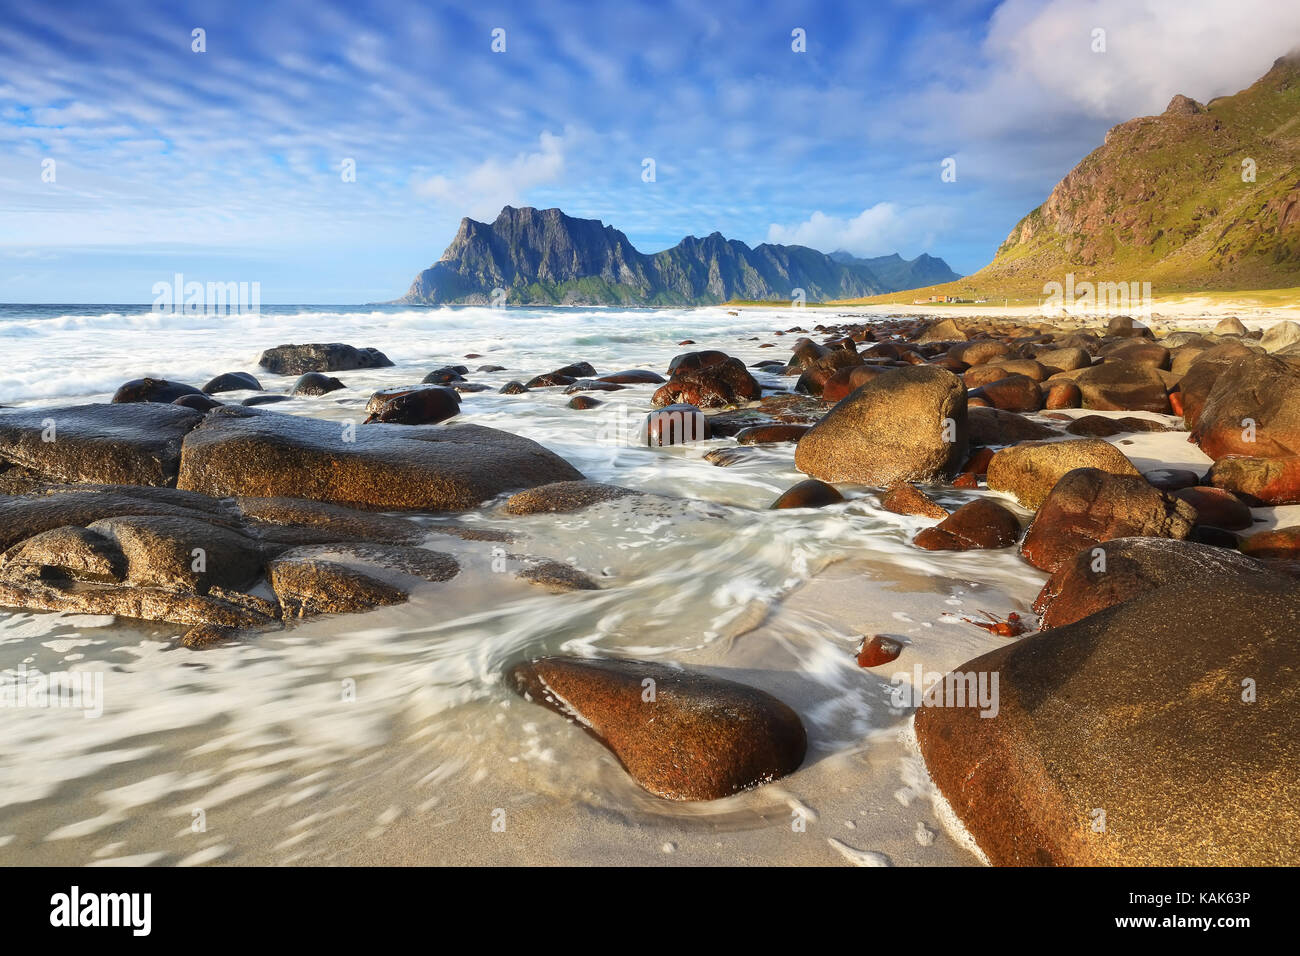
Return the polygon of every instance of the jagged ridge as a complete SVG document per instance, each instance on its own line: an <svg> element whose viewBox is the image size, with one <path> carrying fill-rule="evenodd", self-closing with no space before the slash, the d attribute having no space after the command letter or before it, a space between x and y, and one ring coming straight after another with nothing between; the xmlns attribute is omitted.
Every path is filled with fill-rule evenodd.
<svg viewBox="0 0 1300 956"><path fill-rule="evenodd" d="M599 221L573 218L559 210L506 207L491 225L466 218L440 260L417 276L401 304L490 303L493 289L504 289L510 304L681 305L715 304L734 299L788 301L801 288L809 301L869 295L900 288L892 283L910 272L881 257L890 268L888 281L877 275L866 260L841 261L808 247L762 244L754 248L716 232L704 238L688 237L672 248L650 255L637 251L622 232ZM940 260L925 255L913 261L923 270L948 267Z"/></svg>

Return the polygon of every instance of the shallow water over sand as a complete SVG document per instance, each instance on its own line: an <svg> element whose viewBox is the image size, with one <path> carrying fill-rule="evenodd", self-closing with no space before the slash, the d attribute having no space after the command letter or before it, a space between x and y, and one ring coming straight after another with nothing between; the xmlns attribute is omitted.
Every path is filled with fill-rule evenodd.
<svg viewBox="0 0 1300 956"><path fill-rule="evenodd" d="M336 373L348 389L272 406L278 411L356 422L374 388L414 383L438 365L463 364L493 391L463 395L460 419L517 432L563 455L588 477L669 497L621 500L571 515L508 516L493 502L469 514L411 518L430 527L429 546L455 554L464 571L451 582L426 586L404 606L310 622L233 647L194 653L173 645L182 628L28 611L0 614L0 669L103 672L103 714L90 719L73 709L0 708L0 862L564 862L847 862L850 849L886 852L894 862L974 862L943 831L931 807L924 773L899 738L908 716L890 705L889 667L863 672L852 655L860 634L886 632L910 641L897 671L946 669L1003 642L959 619L977 611L1024 610L1044 578L1009 552L934 555L906 543L926 521L885 513L866 489L845 488L849 502L817 511L766 511L773 498L796 481L792 445L770 446L743 464L719 469L702 457L731 438L661 450L621 442L648 410L653 385L594 395L606 404L591 411L568 410L562 388L505 397L496 388L580 360L603 373L638 367L663 372L684 337L752 361L787 358L795 336L774 337L771 329L836 322L831 312L543 310L265 310L261 317L187 318L136 313L23 315L6 306L0 329L8 360L0 379L0 403L48 405L107 400L119 383L148 374L200 385L222 371L251 370L268 390L287 391L294 379L257 370L261 349L288 342L337 341L384 350L397 367ZM803 770L775 784L712 804L672 804L641 791L598 744L551 713L517 699L501 681L509 664L544 653L628 656L686 663L769 690L796 708L808 729L811 749ZM500 572L505 551L569 561L599 581L603 590L553 594ZM515 535L510 542L469 541L435 532L448 523ZM937 498L950 506L969 494L952 490ZM758 374L763 384L790 386L793 380Z"/></svg>

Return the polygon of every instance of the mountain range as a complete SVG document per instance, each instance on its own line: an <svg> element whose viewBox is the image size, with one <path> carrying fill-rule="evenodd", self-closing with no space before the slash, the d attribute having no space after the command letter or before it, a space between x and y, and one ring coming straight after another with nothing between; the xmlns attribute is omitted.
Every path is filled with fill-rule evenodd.
<svg viewBox="0 0 1300 956"><path fill-rule="evenodd" d="M557 305L682 306L716 304L733 300L792 300L800 288L808 302L860 297L959 278L942 260L925 254L909 261L895 255L863 260L841 251L828 255L805 246L764 244L753 247L715 232L703 238L689 236L673 247L650 255L637 251L624 233L597 220L574 218L557 209L506 206L491 224L464 218L454 239L438 261L418 275L400 304L491 304L494 290L504 290L507 304Z"/></svg>

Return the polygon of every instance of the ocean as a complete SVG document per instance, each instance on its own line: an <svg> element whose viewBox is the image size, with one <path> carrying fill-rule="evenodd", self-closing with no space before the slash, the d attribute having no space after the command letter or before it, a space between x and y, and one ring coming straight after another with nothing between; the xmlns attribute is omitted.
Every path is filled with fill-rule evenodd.
<svg viewBox="0 0 1300 956"><path fill-rule="evenodd" d="M604 373L641 367L663 373L685 338L753 362L787 358L795 336L773 337L773 330L837 321L829 310L412 308L395 306L264 306L259 315L193 316L154 314L148 306L2 306L0 312L0 405L49 406L105 401L127 380L152 375L200 386L220 372L251 371L268 391L287 392L295 380L258 369L260 351L282 343L337 342L383 350L395 367L334 373L348 388L271 406L277 411L359 423L371 391L416 382L437 366L463 364L489 391L463 394L459 419L523 434L563 456L588 478L667 496L662 507L642 511L619 501L570 515L506 516L495 501L467 514L427 516L431 528L450 521L519 535L509 549L573 563L598 581L602 590L554 594L492 571L499 545L434 537L430 546L455 553L464 571L400 606L307 622L232 646L194 653L175 644L184 627L71 614L0 610L0 671L101 674L99 710L22 706L0 708L0 863L231 863L375 861L494 862L605 853L620 859L698 850L704 856L755 851L837 860L831 837L908 862L974 862L956 843L912 839L917 828L940 829L922 795L925 777L902 742L907 714L891 704L888 677L859 669L853 655L863 633L888 632L915 646L914 660L949 667L1002 642L960 619L979 611L1025 610L1044 578L1011 552L930 553L908 544L926 520L887 513L867 489L842 488L849 501L819 510L767 511L778 494L804 477L793 466L793 445L764 446L742 464L718 468L703 457L732 438L658 449L618 439L645 417L654 385L593 394L605 404L588 412L570 409L562 388L499 395L499 386L582 360ZM709 805L673 804L642 792L594 740L506 689L501 674L517 660L549 653L621 656L701 666L771 690L798 710L811 739L806 769L787 780ZM834 833L783 852L770 844L789 830L790 806L840 806ZM496 808L514 815L529 844L492 843L487 819ZM871 778L848 786L844 766L866 761ZM789 388L794 380L756 371L764 385ZM951 506L966 499L951 488L935 497ZM854 843L857 824L874 838Z"/></svg>

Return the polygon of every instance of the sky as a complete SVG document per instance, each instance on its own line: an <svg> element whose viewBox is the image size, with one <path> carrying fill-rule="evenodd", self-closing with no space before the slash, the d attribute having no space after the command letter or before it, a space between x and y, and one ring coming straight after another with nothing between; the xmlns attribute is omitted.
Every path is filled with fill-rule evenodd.
<svg viewBox="0 0 1300 956"><path fill-rule="evenodd" d="M262 303L363 303L394 299L445 250L463 216L490 221L504 204L551 207L616 226L644 253L716 231L748 243L785 242L864 255L939 255L961 274L984 266L1013 227L1117 122L1162 111L1176 92L1204 101L1245 88L1300 41L1300 3L1288 0L886 0L821 4L740 0L499 3L125 0L7 0L0 24L0 302L151 302L158 281L259 282Z"/></svg>

